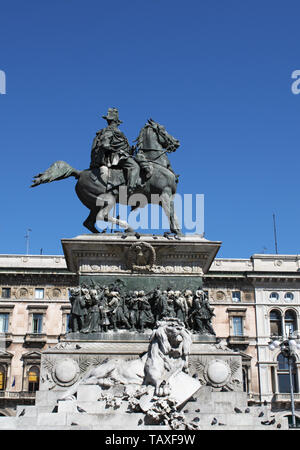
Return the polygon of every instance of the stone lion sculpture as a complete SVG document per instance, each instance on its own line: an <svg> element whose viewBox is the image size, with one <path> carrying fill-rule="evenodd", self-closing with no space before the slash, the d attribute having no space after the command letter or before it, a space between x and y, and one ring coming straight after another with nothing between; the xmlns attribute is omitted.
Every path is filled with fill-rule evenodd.
<svg viewBox="0 0 300 450"><path fill-rule="evenodd" d="M109 359L96 367L92 367L81 379L66 391L60 400L64 400L72 398L77 391L78 386L82 384L95 384L105 388L121 384L126 385L131 384L140 386L145 385L154 386L154 395L168 395L168 381L181 371L188 372L188 356L192 342L191 335L182 322L175 318L164 318L164 320L157 322L157 328L153 331L150 341L148 351L142 357L132 360L126 360L119 358Z"/></svg>

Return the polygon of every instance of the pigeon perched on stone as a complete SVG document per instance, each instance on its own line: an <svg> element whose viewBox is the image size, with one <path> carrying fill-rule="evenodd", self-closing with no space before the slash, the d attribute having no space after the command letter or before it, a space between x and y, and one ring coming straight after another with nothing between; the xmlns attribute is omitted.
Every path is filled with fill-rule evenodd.
<svg viewBox="0 0 300 450"><path fill-rule="evenodd" d="M216 420L218 419L214 418L211 423L211 425L216 425L218 421Z"/></svg>
<svg viewBox="0 0 300 450"><path fill-rule="evenodd" d="M19 415L18 417L25 415L25 409L23 409Z"/></svg>
<svg viewBox="0 0 300 450"><path fill-rule="evenodd" d="M199 417L195 417L193 420L193 422L199 422L200 420L200 418Z"/></svg>
<svg viewBox="0 0 300 450"><path fill-rule="evenodd" d="M77 426L78 424L73 422L72 421L71 426Z"/></svg>
<svg viewBox="0 0 300 450"><path fill-rule="evenodd" d="M199 413L200 411L199 407L198 409L195 410L195 412Z"/></svg>
<svg viewBox="0 0 300 450"><path fill-rule="evenodd" d="M268 420L265 421L262 421L261 424L266 425L271 425L275 424L276 421L275 418L270 421Z"/></svg>
<svg viewBox="0 0 300 450"><path fill-rule="evenodd" d="M235 407L234 410L236 413L242 413L242 412L239 408Z"/></svg>
<svg viewBox="0 0 300 450"><path fill-rule="evenodd" d="M277 428L281 428L281 423L278 423L277 426Z"/></svg>
<svg viewBox="0 0 300 450"><path fill-rule="evenodd" d="M77 407L78 412L82 413L86 413L86 411L78 406Z"/></svg>
<svg viewBox="0 0 300 450"><path fill-rule="evenodd" d="M225 426L225 424L220 422L217 424L220 426Z"/></svg>
<svg viewBox="0 0 300 450"><path fill-rule="evenodd" d="M185 414L189 413L189 411L190 410L186 409L183 411Z"/></svg>
<svg viewBox="0 0 300 450"><path fill-rule="evenodd" d="M264 412L261 411L259 415L257 416L260 417L264 416Z"/></svg>
<svg viewBox="0 0 300 450"><path fill-rule="evenodd" d="M246 408L245 411L245 413L250 413L250 408Z"/></svg>
<svg viewBox="0 0 300 450"><path fill-rule="evenodd" d="M138 425L140 425L144 422L142 421L144 420L140 419L139 418Z"/></svg>

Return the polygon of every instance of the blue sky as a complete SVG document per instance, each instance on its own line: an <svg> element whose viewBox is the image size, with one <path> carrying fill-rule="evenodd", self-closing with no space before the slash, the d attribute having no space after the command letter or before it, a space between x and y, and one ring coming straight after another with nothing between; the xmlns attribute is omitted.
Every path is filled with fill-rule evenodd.
<svg viewBox="0 0 300 450"><path fill-rule="evenodd" d="M89 166L90 148L95 132L106 125L102 117L110 106L117 107L123 122L121 128L131 143L149 117L165 125L167 130L181 141L181 146L170 158L175 171L180 174L179 193L200 193L205 195L205 238L223 241L219 257L248 257L254 253L274 253L273 213L276 214L278 246L279 253L292 254L300 253L299 173L300 111L300 96L291 92L291 73L300 68L300 6L299 1L255 0L242 2L238 0L116 0L112 2L97 0L12 0L2 2L0 14L0 69L6 73L7 93L0 96L1 200L0 253L24 253L26 249L25 233L31 227L30 253L62 254L60 239L86 233L82 223L88 212L74 193L75 182L74 178L29 189L33 175L48 168L54 161L63 159L79 170Z"/></svg>

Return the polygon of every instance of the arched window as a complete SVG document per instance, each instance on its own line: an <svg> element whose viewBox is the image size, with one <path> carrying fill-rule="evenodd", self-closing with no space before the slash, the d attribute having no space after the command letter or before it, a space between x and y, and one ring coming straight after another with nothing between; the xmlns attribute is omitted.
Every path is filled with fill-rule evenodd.
<svg viewBox="0 0 300 450"><path fill-rule="evenodd" d="M32 366L29 371L28 376L28 391L31 392L35 392L37 391L39 387L39 383L40 373L39 368L36 366Z"/></svg>
<svg viewBox="0 0 300 450"><path fill-rule="evenodd" d="M270 335L273 336L282 336L282 324L281 313L277 310L273 309L275 310L271 310L270 315Z"/></svg>
<svg viewBox="0 0 300 450"><path fill-rule="evenodd" d="M277 369L278 382L279 392L282 393L290 393L290 385L289 368L288 359L284 357L282 353L281 352L278 356L277 360L278 364ZM296 367L295 363L292 363L292 373L293 385L294 389L293 390L294 392L298 392L298 384Z"/></svg>
<svg viewBox="0 0 300 450"><path fill-rule="evenodd" d="M293 332L297 330L297 320L295 311L291 310L287 310L285 313L284 319L285 325L285 330L286 336L288 336L292 334Z"/></svg>
<svg viewBox="0 0 300 450"><path fill-rule="evenodd" d="M271 292L269 296L269 298L271 301L275 301L279 300L279 294L276 292Z"/></svg>
<svg viewBox="0 0 300 450"><path fill-rule="evenodd" d="M5 390L6 386L6 368L2 365L0 365L0 391L1 391Z"/></svg>

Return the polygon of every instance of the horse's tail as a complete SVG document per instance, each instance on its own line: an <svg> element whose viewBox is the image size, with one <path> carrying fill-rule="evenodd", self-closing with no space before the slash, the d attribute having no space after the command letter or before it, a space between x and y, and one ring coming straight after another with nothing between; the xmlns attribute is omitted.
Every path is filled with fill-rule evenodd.
<svg viewBox="0 0 300 450"><path fill-rule="evenodd" d="M79 178L80 172L72 167L67 163L63 161L56 161L44 172L34 176L33 183L30 187L34 187L44 183L49 183L58 180L65 179L73 175L75 178Z"/></svg>

